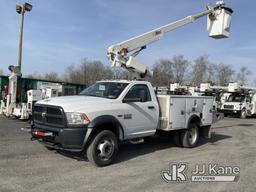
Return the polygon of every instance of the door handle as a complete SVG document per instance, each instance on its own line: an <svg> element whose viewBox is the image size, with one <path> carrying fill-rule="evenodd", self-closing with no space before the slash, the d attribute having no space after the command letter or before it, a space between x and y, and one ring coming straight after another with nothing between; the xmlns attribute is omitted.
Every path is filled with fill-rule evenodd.
<svg viewBox="0 0 256 192"><path fill-rule="evenodd" d="M155 109L155 107L153 106L148 106L148 109Z"/></svg>

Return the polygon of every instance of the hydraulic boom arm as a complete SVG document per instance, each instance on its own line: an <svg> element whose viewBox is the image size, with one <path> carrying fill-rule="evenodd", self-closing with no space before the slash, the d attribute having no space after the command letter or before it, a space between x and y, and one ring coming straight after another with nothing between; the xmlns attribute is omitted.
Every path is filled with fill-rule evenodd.
<svg viewBox="0 0 256 192"><path fill-rule="evenodd" d="M152 76L152 72L150 72L146 65L138 61L135 57L141 50L145 49L147 45L152 43L160 39L166 33L185 25L191 23L200 18L204 16L209 16L209 20L213 21L216 20L216 11L218 10L221 12L222 9L224 9L224 4L222 0L221 3L219 2L216 7L207 6L207 10L203 12L190 16L186 17L182 19L168 24L130 39L117 44L113 45L108 48L107 56L113 67L123 67L130 71L130 72L135 73L137 78L142 78L146 76ZM126 54L130 53L130 55Z"/></svg>

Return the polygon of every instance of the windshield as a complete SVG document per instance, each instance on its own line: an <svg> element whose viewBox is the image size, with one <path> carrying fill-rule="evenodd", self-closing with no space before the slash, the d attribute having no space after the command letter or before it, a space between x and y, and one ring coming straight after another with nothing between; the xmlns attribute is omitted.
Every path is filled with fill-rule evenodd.
<svg viewBox="0 0 256 192"><path fill-rule="evenodd" d="M82 91L79 95L90 96L98 97L102 97L111 99L115 99L118 98L118 97L128 84L128 83L110 82L99 82L94 84Z"/></svg>
<svg viewBox="0 0 256 192"><path fill-rule="evenodd" d="M227 102L243 102L245 98L245 96L243 95L230 95L228 98Z"/></svg>

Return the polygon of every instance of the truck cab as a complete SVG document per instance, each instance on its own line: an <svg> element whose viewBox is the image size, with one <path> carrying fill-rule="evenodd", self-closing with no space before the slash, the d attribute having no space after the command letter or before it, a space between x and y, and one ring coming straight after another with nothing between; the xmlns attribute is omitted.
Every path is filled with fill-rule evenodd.
<svg viewBox="0 0 256 192"><path fill-rule="evenodd" d="M119 140L124 140L153 135L155 134L159 118L159 107L157 101L157 99L152 86L149 82L143 81L100 81L89 87L76 96L59 97L47 99L40 101L35 104L33 113L32 134L33 137L38 139L46 145L47 147L72 151L82 151L96 132L101 129L107 130L111 129L117 136Z"/></svg>
<svg viewBox="0 0 256 192"><path fill-rule="evenodd" d="M221 108L221 111L226 114L235 115L239 116L241 118L245 118L248 116L254 115L255 113L255 98L256 98L255 94L243 93L231 93L223 104Z"/></svg>

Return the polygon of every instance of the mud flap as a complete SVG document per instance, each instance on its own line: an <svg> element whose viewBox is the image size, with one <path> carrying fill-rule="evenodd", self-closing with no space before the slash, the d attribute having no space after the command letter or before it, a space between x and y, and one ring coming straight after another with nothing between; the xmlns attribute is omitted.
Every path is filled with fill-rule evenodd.
<svg viewBox="0 0 256 192"><path fill-rule="evenodd" d="M209 126L204 126L200 127L199 131L199 135L204 138L210 139L211 137L211 125L207 125ZM215 111L213 113L213 119L212 124L217 122L218 121L222 120L224 117L224 113L220 113Z"/></svg>
<svg viewBox="0 0 256 192"><path fill-rule="evenodd" d="M204 126L200 127L199 131L199 135L200 137L210 139L211 137L211 125L207 126Z"/></svg>
<svg viewBox="0 0 256 192"><path fill-rule="evenodd" d="M224 113L217 112L213 112L213 122L211 123L216 123L218 121L222 120L224 117Z"/></svg>

